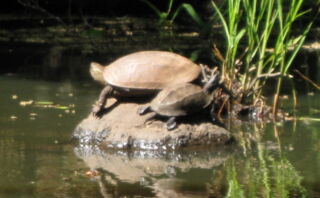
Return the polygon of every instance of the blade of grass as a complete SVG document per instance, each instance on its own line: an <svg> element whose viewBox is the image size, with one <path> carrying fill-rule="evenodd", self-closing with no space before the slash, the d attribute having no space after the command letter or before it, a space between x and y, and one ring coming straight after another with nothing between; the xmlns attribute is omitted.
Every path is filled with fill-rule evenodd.
<svg viewBox="0 0 320 198"><path fill-rule="evenodd" d="M149 1L147 0L139 0L143 2L150 7L159 18L161 17L162 13L156 6Z"/></svg>
<svg viewBox="0 0 320 198"><path fill-rule="evenodd" d="M205 24L202 20L201 18L195 10L192 5L187 3L183 3L183 5L182 3L174 13L171 19L172 23L173 22L180 12L181 10L185 10L188 15L200 26L204 26Z"/></svg>

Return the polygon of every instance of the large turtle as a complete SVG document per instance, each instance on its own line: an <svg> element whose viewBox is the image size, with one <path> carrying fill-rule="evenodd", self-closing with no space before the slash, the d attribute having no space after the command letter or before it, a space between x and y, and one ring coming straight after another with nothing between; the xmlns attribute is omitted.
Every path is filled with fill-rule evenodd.
<svg viewBox="0 0 320 198"><path fill-rule="evenodd" d="M183 83L191 82L198 78L201 72L201 68L196 64L190 60L180 55L171 52L159 51L141 51L124 56L116 60L107 66L103 66L92 61L90 68L90 72L93 78L101 83L105 84L105 88L101 91L99 99L97 103L92 110L93 115L99 118L106 104L107 97L134 96L143 96L155 94L167 86Z"/></svg>
<svg viewBox="0 0 320 198"><path fill-rule="evenodd" d="M189 83L183 83L173 86L168 87L159 92L157 96L152 100L150 106L139 107L138 112L141 115L153 110L153 114L145 121L148 121L159 115L161 116L170 117L166 123L167 130L171 130L177 127L176 118L180 116L185 116L202 110L207 107L212 103L213 99L212 93L215 89L219 87L230 95L231 95L230 91L221 83L219 71L215 72L204 86L203 88L198 85L193 84ZM214 113L213 104L210 112L213 119Z"/></svg>

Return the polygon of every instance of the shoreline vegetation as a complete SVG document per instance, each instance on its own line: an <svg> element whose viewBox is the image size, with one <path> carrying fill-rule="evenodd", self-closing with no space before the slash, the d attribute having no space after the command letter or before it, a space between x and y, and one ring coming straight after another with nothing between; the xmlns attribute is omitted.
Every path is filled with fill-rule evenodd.
<svg viewBox="0 0 320 198"><path fill-rule="evenodd" d="M212 0L212 4L220 19L224 30L227 43L227 47L224 57L218 49L214 48L214 53L218 56L222 63L222 72L230 87L232 87L235 81L241 82L238 86L237 94L244 103L264 105L265 101L262 96L262 92L269 78L277 78L276 88L273 94L274 97L273 102L272 113L276 116L279 106L279 97L283 84L283 78L291 78L290 68L294 59L302 46L313 24L314 19L307 23L300 33L296 34L292 31L297 20L312 11L302 9L303 0L292 0L290 4L287 8L287 12L285 12L285 2L280 0L244 1L239 0L235 1L229 0L225 8L218 7ZM291 81L293 99L296 101L296 89ZM228 10L227 14L223 14L223 10ZM318 9L314 17L318 16ZM289 52L289 48L294 49ZM274 50L267 50L269 48Z"/></svg>

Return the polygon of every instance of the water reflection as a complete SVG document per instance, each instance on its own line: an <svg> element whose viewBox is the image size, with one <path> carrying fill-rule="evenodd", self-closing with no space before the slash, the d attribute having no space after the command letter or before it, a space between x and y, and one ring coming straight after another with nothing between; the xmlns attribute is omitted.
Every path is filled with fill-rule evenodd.
<svg viewBox="0 0 320 198"><path fill-rule="evenodd" d="M102 194L106 197L117 194L117 195L130 192L130 196L146 196L169 197L208 197L212 193L209 187L214 183L220 183L221 178L219 175L224 163L233 153L228 149L215 150L214 152L207 150L172 152L142 151L134 151L130 152L124 151L112 151L100 150L99 147L79 145L74 150L77 156L84 161L90 170L98 170L99 174L94 179L99 185Z"/></svg>
<svg viewBox="0 0 320 198"><path fill-rule="evenodd" d="M316 168L319 168L319 163L309 156L315 157L316 153L311 147L319 141L319 136L309 136L308 133L318 131L318 128L313 127L319 124L299 121L299 115L303 114L301 111L292 121L275 123L265 123L263 122L232 125L232 129L237 137L238 143L242 152L226 163L225 173L227 178L228 192L228 197L308 197L317 197L318 190L311 186L308 180L318 176L308 174L317 174Z"/></svg>

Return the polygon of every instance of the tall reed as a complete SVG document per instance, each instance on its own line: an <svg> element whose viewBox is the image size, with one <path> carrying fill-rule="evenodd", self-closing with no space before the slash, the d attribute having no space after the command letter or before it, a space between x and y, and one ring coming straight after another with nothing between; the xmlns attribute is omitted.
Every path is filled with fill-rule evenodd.
<svg viewBox="0 0 320 198"><path fill-rule="evenodd" d="M243 97L249 98L256 104L259 100L261 95L261 91L265 84L267 79L274 77L278 77L277 85L275 92L274 111L276 111L278 98L281 88L283 77L288 76L289 70L313 23L311 22L300 29L305 29L298 35L293 34L292 30L294 23L300 17L310 11L300 11L304 0L291 0L288 9L284 13L284 1L280 0L228 0L227 8L218 7L213 0L212 5L214 9L218 14L223 26L227 44L225 55L225 60L222 64L222 72L226 78L232 81L238 78L241 81ZM237 59L242 52L245 56L241 56L242 60ZM228 11L224 15L222 12L224 9Z"/></svg>

